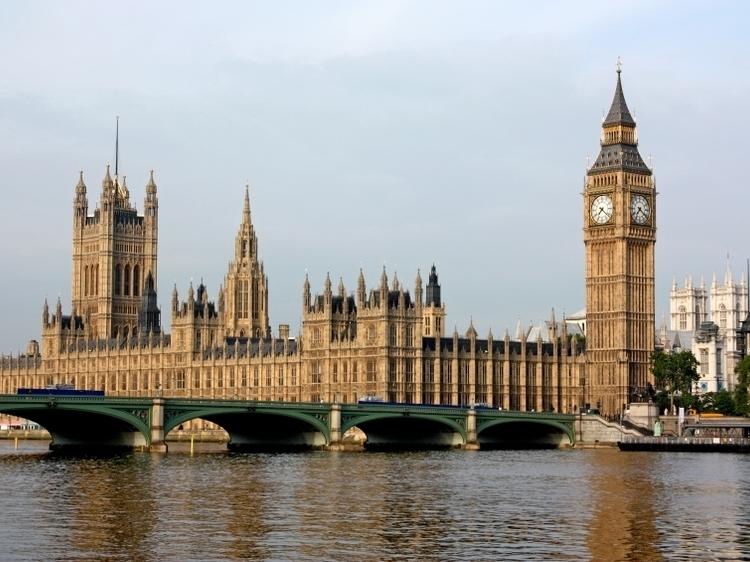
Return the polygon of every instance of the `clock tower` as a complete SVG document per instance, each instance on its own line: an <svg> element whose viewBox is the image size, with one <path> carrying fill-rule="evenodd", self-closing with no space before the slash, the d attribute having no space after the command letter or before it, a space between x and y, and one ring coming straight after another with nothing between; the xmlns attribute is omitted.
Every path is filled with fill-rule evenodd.
<svg viewBox="0 0 750 562"><path fill-rule="evenodd" d="M654 349L655 319L654 274L654 250L656 238L655 187L652 173L639 154L635 122L627 107L622 88L620 64L618 60L616 89L611 107L602 124L601 147L598 157L587 173L583 198L583 225L586 261L586 369L583 401L606 415L618 415L633 396L650 382L650 356Z"/></svg>

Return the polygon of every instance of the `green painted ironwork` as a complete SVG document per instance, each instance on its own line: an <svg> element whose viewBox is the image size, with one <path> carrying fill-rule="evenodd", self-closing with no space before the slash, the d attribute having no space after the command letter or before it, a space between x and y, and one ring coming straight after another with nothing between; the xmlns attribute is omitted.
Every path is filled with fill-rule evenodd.
<svg viewBox="0 0 750 562"><path fill-rule="evenodd" d="M446 426L460 435L466 444L467 438L467 410L462 409L433 406L403 405L370 403L368 404L360 404L342 405L341 412L341 435L353 427L372 421L405 417L430 421Z"/></svg>
<svg viewBox="0 0 750 562"><path fill-rule="evenodd" d="M324 436L326 443L330 444L332 405L327 403L279 402L221 399L163 398L165 435L181 424L197 418L211 419L225 415L256 415L285 417L304 422ZM146 443L151 444L152 409L154 397L119 397L0 395L0 412L9 412L34 421L34 413L54 408L62 412L82 412L110 417L125 422L144 435ZM368 403L368 404L340 404L340 435L356 426L379 420L402 418L420 419L437 423L459 434L466 444L469 435L468 424L469 409L434 405L423 405ZM521 422L545 425L567 435L572 445L575 441L574 415L549 412L518 412L479 408L475 410L477 438L486 430L496 425Z"/></svg>
<svg viewBox="0 0 750 562"><path fill-rule="evenodd" d="M165 435L181 424L194 419L236 414L248 414L285 417L295 419L306 423L323 434L328 444L330 440L330 405L317 403L293 403L233 400L177 399L165 399L165 412L164 429Z"/></svg>
<svg viewBox="0 0 750 562"><path fill-rule="evenodd" d="M76 412L101 415L117 419L130 425L144 436L146 443L151 444L151 406L153 401L149 398L126 398L104 397L70 396L16 395L0 395L0 412L11 412L15 415L34 421L34 413L54 409L61 412Z"/></svg>

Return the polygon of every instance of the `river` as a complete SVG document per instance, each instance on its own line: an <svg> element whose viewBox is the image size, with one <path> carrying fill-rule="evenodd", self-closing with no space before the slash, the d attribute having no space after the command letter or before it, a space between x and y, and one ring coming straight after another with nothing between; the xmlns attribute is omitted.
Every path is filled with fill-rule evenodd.
<svg viewBox="0 0 750 562"><path fill-rule="evenodd" d="M65 456L46 453L44 442L21 442L17 451L11 441L1 441L0 452L0 560L16 560L308 560L365 561L398 560L440 561L495 560L750 560L750 456L723 454L622 453L614 450L368 452L360 453L231 454L206 448L194 455L174 449L169 455Z"/></svg>

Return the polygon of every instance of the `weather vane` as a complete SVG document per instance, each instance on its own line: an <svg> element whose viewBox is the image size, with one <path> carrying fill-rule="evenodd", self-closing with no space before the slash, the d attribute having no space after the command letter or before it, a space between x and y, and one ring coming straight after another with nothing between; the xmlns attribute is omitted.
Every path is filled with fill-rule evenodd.
<svg viewBox="0 0 750 562"><path fill-rule="evenodd" d="M617 73L620 73L621 71L622 64L622 60L620 56L618 56L617 59L616 63Z"/></svg>

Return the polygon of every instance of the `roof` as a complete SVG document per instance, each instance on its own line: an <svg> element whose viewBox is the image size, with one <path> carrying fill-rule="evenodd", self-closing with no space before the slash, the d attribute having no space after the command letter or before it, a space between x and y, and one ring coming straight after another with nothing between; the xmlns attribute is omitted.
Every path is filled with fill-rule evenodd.
<svg viewBox="0 0 750 562"><path fill-rule="evenodd" d="M651 171L642 159L636 145L620 143L603 145L596 160L590 169L590 172L611 170L612 169L623 169L631 171L642 172L646 173L650 175Z"/></svg>
<svg viewBox="0 0 750 562"><path fill-rule="evenodd" d="M603 125L623 124L635 126L635 121L630 113L626 103L622 89L621 78L621 71L617 70L617 83L611 107L604 121Z"/></svg>

